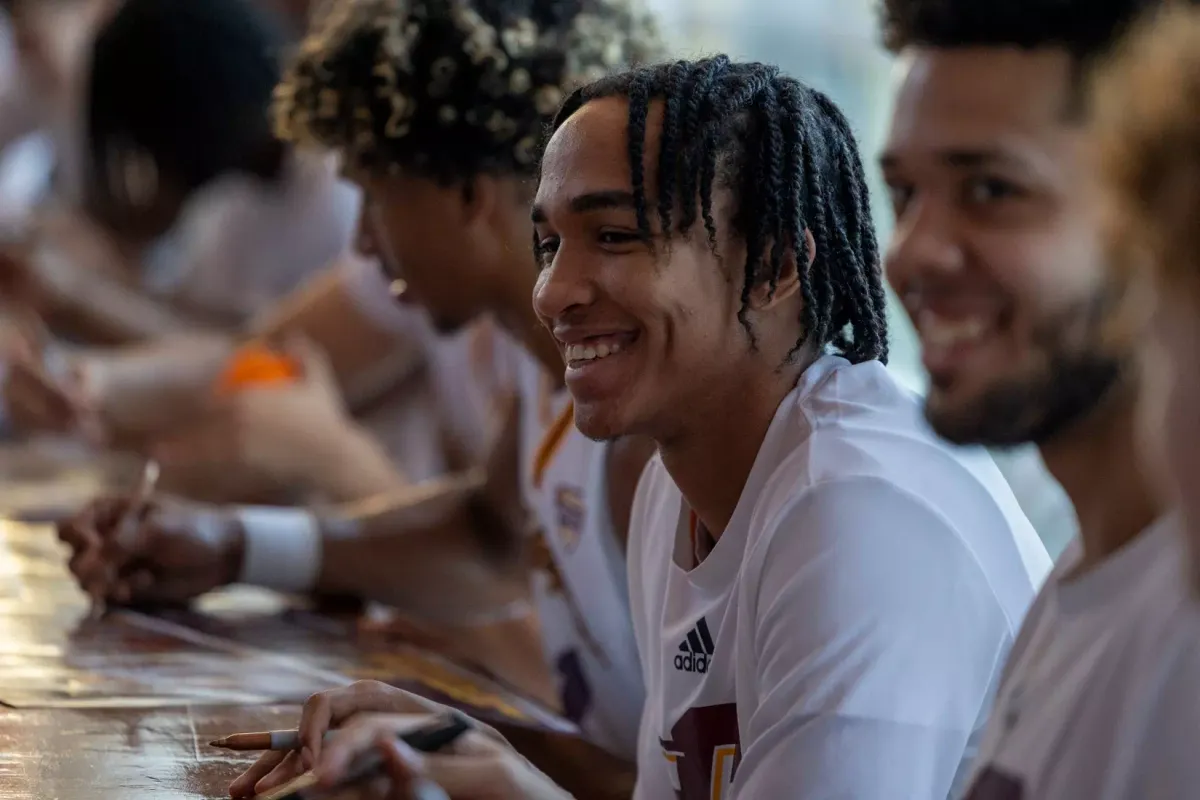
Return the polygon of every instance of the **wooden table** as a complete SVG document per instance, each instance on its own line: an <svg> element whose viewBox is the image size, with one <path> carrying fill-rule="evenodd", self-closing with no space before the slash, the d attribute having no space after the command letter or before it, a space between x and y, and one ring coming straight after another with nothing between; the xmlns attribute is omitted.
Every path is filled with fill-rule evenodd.
<svg viewBox="0 0 1200 800"><path fill-rule="evenodd" d="M510 729L512 741L536 763L582 798L628 797L631 770L556 726L566 724L540 707L420 648L361 641L346 620L294 609L276 595L240 590L209 596L194 609L163 612L113 611L100 620L88 620L87 604L65 570L62 550L49 527L0 522L0 753L0 798L61 800L227 798L227 785L251 759L208 748L208 740L230 732L294 727L300 704L310 693L362 677L376 677L444 699L467 696L527 719Z"/></svg>
<svg viewBox="0 0 1200 800"><path fill-rule="evenodd" d="M178 709L112 710L26 709L0 711L0 799L26 800L30 798L151 800L228 797L227 785L252 759L229 755L205 746L209 740L230 730L261 730L295 726L296 707L204 707Z"/></svg>

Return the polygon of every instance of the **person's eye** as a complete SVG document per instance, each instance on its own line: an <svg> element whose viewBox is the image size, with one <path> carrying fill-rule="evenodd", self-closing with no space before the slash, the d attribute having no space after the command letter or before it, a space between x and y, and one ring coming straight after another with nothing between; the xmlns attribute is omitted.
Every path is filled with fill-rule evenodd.
<svg viewBox="0 0 1200 800"><path fill-rule="evenodd" d="M602 229L598 234L598 240L602 246L624 246L636 243L644 243L647 239L645 235L638 231L623 230L617 229Z"/></svg>
<svg viewBox="0 0 1200 800"><path fill-rule="evenodd" d="M980 177L968 181L966 188L966 196L971 203L980 204L994 203L1021 196L1025 193L1017 184L1001 178L991 177Z"/></svg>
<svg viewBox="0 0 1200 800"><path fill-rule="evenodd" d="M914 192L913 187L909 184L898 182L889 182L888 187L888 192L894 215L897 218L901 217L910 202Z"/></svg>
<svg viewBox="0 0 1200 800"><path fill-rule="evenodd" d="M558 250L559 244L559 238L555 236L549 236L542 238L535 235L534 246L535 257L540 268L544 268L549 266Z"/></svg>

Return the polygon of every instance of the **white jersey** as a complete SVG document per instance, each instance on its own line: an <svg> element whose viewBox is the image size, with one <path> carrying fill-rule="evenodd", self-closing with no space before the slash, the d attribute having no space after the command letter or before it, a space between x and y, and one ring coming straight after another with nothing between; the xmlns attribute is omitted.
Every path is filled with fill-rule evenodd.
<svg viewBox="0 0 1200 800"><path fill-rule="evenodd" d="M1031 610L1007 666L981 752L969 800L1184 800L1200 796L1200 760L1195 753L1200 730L1200 659L1196 609L1185 579L1186 549L1173 519L1164 519L1090 571L1073 578L1067 577L1081 555L1076 542L1067 552Z"/></svg>
<svg viewBox="0 0 1200 800"><path fill-rule="evenodd" d="M634 505L629 552L631 607L649 695L639 737L637 800L747 798L890 800L943 800L959 787L991 706L1003 662L1035 591L1051 567L1044 548L988 455L943 444L925 427L918 402L877 361L855 365L828 355L807 369L775 414L729 524L705 559L695 566L691 511L658 456L642 476Z"/></svg>
<svg viewBox="0 0 1200 800"><path fill-rule="evenodd" d="M339 272L340 285L362 314L380 329L396 336L402 361L414 350L424 357L428 370L425 396L400 396L370 411L361 421L383 444L396 461L402 461L410 478L423 479L445 471L445 460L440 455L423 451L441 448L443 433L474 463L483 463L495 421L496 401L502 394L516 390L512 350L516 347L490 318L480 318L459 332L440 336L426 313L419 307L398 303L390 292L390 282L375 259L362 257L342 259ZM395 364L383 363L354 378L351 394L373 398L392 388L395 381ZM422 451L422 458L413 458L413 450Z"/></svg>
<svg viewBox="0 0 1200 800"><path fill-rule="evenodd" d="M524 350L518 365L518 385L521 402L522 486L525 501L539 523L533 586L546 658L555 675L565 716L577 723L588 738L618 756L634 759L644 694L630 614L624 555L609 513L607 482L607 445L585 438L573 425L573 408L566 391L553 392L550 377Z"/></svg>

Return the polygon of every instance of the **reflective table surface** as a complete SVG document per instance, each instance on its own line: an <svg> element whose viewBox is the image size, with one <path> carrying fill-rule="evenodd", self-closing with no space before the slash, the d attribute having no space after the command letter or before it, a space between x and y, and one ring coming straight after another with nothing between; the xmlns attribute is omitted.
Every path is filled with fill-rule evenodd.
<svg viewBox="0 0 1200 800"><path fill-rule="evenodd" d="M365 635L354 619L307 609L269 592L237 588L209 595L190 608L148 611L116 608L92 620L86 600L66 571L65 554L50 526L0 520L0 800L35 798L47 800L226 798L228 784L253 757L208 748L208 741L231 732L288 728L297 724L300 703L311 693L362 678L380 679L456 705L498 726L523 753L581 798L628 797L633 774L627 765L603 756L575 735L572 726L535 701L486 676L481 670L441 656L426 637Z"/></svg>

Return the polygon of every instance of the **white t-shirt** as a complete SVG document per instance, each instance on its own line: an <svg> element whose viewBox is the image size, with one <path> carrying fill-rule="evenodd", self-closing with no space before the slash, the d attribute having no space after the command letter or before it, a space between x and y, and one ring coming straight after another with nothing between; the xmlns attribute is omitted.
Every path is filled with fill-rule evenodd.
<svg viewBox="0 0 1200 800"><path fill-rule="evenodd" d="M1000 670L1030 601L1051 566L1044 548L994 464L984 451L953 448L937 439L924 424L918 402L877 361L855 365L828 355L806 370L774 416L728 527L703 562L693 568L690 510L658 456L651 461L638 486L628 552L632 612L649 695L639 739L637 800L744 798L891 800L941 800L960 787L998 683Z"/></svg>
<svg viewBox="0 0 1200 800"><path fill-rule="evenodd" d="M142 283L148 292L214 318L239 325L283 297L310 276L333 262L352 245L357 228L362 193L338 177L335 157L297 151L289 156L279 183L271 185L250 176L235 174L224 175L190 196L175 226L148 250L142 260Z"/></svg>
<svg viewBox="0 0 1200 800"><path fill-rule="evenodd" d="M593 741L612 753L634 760L644 696L641 669L632 627L624 553L610 516L607 475L608 445L585 438L573 425L573 408L566 390L554 391L549 376L529 354L518 348L516 366L521 408L521 483L525 503L539 522L538 538L531 545L535 553L533 585L545 657L555 676L564 713Z"/></svg>
<svg viewBox="0 0 1200 800"><path fill-rule="evenodd" d="M398 303L390 291L390 282L375 259L360 257L343 259L339 275L340 285L371 324L396 336L398 350L415 349L426 361L433 406L421 421L425 433L438 426L473 462L483 462L492 431L497 397L515 389L513 344L489 317L480 318L462 330L449 335L439 335L427 313L420 307ZM363 423L387 442L389 451L397 454L412 437L408 417L418 412L410 406L388 404ZM375 375L356 376L352 393L358 395L378 394L377 388L388 389L395 376L390 364L382 364ZM428 424L429 418L436 420L435 427Z"/></svg>
<svg viewBox="0 0 1200 800"><path fill-rule="evenodd" d="M982 747L968 800L1182 800L1200 797L1200 760L1195 749L1200 738L1200 635L1196 609L1185 579L1185 547L1173 518L1164 518L1098 566L1077 577L1067 577L1082 554L1076 542L1066 552L1032 608L1012 651Z"/></svg>

